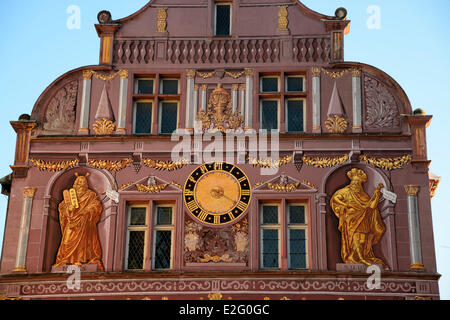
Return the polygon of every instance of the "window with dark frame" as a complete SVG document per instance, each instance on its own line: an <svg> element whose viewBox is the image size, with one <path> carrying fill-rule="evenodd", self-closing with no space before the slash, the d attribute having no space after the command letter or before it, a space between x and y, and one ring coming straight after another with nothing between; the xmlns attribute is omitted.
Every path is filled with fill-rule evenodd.
<svg viewBox="0 0 450 320"><path fill-rule="evenodd" d="M307 269L307 239L306 235L307 227L306 219L305 206L300 204L288 204L288 257L289 269Z"/></svg>
<svg viewBox="0 0 450 320"><path fill-rule="evenodd" d="M279 214L279 205L261 205L261 243L262 247L261 254L261 266L263 269L268 268L279 268L279 243L280 237Z"/></svg>
<svg viewBox="0 0 450 320"><path fill-rule="evenodd" d="M172 134L177 129L178 113L178 102L166 102L162 101L160 105L160 120L159 127L160 129L159 134Z"/></svg>
<svg viewBox="0 0 450 320"><path fill-rule="evenodd" d="M225 4L217 3L215 7L215 36L230 36L231 34L231 4Z"/></svg>
<svg viewBox="0 0 450 320"><path fill-rule="evenodd" d="M261 103L261 122L260 127L261 129L270 131L271 130L276 130L280 128L278 128L279 102L278 100L262 100Z"/></svg>
<svg viewBox="0 0 450 320"><path fill-rule="evenodd" d="M139 101L135 103L134 120L134 134L150 134L151 132L152 121L153 103L148 102Z"/></svg>
<svg viewBox="0 0 450 320"><path fill-rule="evenodd" d="M179 94L179 80L177 79L162 79L160 83L160 93L163 94Z"/></svg>
<svg viewBox="0 0 450 320"><path fill-rule="evenodd" d="M291 132L304 132L304 99L287 99L286 102L286 124L287 126L286 131Z"/></svg>
<svg viewBox="0 0 450 320"><path fill-rule="evenodd" d="M128 211L128 222L127 245L127 249L126 264L125 268L128 270L143 270L144 268L145 238L146 240L147 224L146 225L147 217L147 207L130 207Z"/></svg>
<svg viewBox="0 0 450 320"><path fill-rule="evenodd" d="M153 252L154 260L154 269L157 270L166 269L170 269L172 264L172 259L173 215L173 206L157 206L155 213L156 217L155 222L154 254Z"/></svg>

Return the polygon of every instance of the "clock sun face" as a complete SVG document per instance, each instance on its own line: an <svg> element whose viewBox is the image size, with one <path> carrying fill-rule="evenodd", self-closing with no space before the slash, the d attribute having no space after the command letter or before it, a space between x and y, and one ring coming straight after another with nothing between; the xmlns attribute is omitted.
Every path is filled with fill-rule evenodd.
<svg viewBox="0 0 450 320"><path fill-rule="evenodd" d="M202 164L192 172L185 184L183 196L187 207L190 213L199 221L210 225L221 226L234 222L242 216L249 206L251 198L251 189L249 180L243 171L234 165L221 162Z"/></svg>

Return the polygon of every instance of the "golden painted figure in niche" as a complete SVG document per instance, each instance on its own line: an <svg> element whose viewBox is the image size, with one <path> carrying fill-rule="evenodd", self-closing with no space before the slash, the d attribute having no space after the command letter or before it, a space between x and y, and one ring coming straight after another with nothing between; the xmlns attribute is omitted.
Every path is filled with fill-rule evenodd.
<svg viewBox="0 0 450 320"><path fill-rule="evenodd" d="M350 264L363 264L368 265L380 264L387 268L386 264L382 259L375 257L372 247L378 243L385 232L386 228L377 207L380 197L383 185L379 184L371 198L366 194L363 188L363 183L367 182L367 174L361 169L354 168L346 173L351 181L349 185L344 188L337 191L332 197L330 202L332 209L339 220L339 230L341 233L341 256L344 262Z"/></svg>
<svg viewBox="0 0 450 320"><path fill-rule="evenodd" d="M89 189L87 179L89 172L84 176L76 174L76 178L72 189L63 191L64 200L59 205L60 222L62 235L61 242L57 256L55 267L70 265L97 264L99 272L104 270L101 259L102 253L97 231L97 227L102 211L102 205L98 198L96 193Z"/></svg>

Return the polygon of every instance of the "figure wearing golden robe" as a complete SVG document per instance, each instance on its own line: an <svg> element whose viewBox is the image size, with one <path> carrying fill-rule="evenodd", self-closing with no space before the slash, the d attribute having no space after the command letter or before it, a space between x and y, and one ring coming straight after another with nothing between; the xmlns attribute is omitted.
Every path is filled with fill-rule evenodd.
<svg viewBox="0 0 450 320"><path fill-rule="evenodd" d="M97 194L88 188L88 183L87 179L89 173L83 176L76 174L76 178L72 189L63 191L64 199L59 205L60 222L62 235L61 242L54 267L69 265L97 264L99 272L104 270L101 259L102 253L97 231L97 227L102 211L102 204L97 198Z"/></svg>
<svg viewBox="0 0 450 320"><path fill-rule="evenodd" d="M337 191L332 197L330 202L332 209L339 220L339 230L341 233L341 256L344 262L348 264L364 264L368 266L376 264L380 264L387 268L389 268L382 259L375 257L372 247L378 243L385 232L386 228L377 207L381 195L380 191L384 185L379 184L371 198L366 194L363 188L363 183L367 182L367 176L363 170L355 168L346 173L351 181L349 185L344 188Z"/></svg>

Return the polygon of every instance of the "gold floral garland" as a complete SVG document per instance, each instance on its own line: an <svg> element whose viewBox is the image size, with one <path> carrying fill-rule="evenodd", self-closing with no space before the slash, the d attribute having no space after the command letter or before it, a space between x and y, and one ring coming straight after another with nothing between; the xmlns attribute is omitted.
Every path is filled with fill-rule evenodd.
<svg viewBox="0 0 450 320"><path fill-rule="evenodd" d="M93 75L96 79L97 79L105 81L109 81L112 80L119 75L120 75L121 78L128 78L129 75L128 70L120 70L117 72L113 74L109 75L100 74L93 70L83 70L83 78L86 79L91 79Z"/></svg>
<svg viewBox="0 0 450 320"><path fill-rule="evenodd" d="M336 72L329 71L323 68L320 68L320 70L329 76L334 79L338 79L342 77L349 72L356 74L360 73L360 70L356 68L351 68Z"/></svg>
<svg viewBox="0 0 450 320"><path fill-rule="evenodd" d="M262 160L254 158L248 158L249 164L253 165L255 167L257 166L261 168L278 168L284 165L288 164L292 162L293 158L292 156L286 156L278 160L268 159Z"/></svg>
<svg viewBox="0 0 450 320"><path fill-rule="evenodd" d="M349 156L347 155L343 155L345 156L331 158L329 157L317 157L313 158L305 156L302 157L303 161L308 165L313 166L319 168L324 168L337 166L342 164L349 160Z"/></svg>
<svg viewBox="0 0 450 320"><path fill-rule="evenodd" d="M92 167L99 169L106 169L106 170L115 172L120 171L124 169L130 165L133 161L133 159L129 158L126 159L118 161L102 160L89 159L88 162Z"/></svg>
<svg viewBox="0 0 450 320"><path fill-rule="evenodd" d="M268 183L267 185L270 190L282 192L293 192L297 190L297 189L300 185L300 183L283 184L277 183Z"/></svg>
<svg viewBox="0 0 450 320"><path fill-rule="evenodd" d="M369 157L366 155L361 155L360 158L361 160L370 165L376 167L389 171L403 168L412 158L410 154L394 158L379 158Z"/></svg>
<svg viewBox="0 0 450 320"><path fill-rule="evenodd" d="M163 190L168 186L168 184L152 185L135 184L139 192L154 193L158 193Z"/></svg>
<svg viewBox="0 0 450 320"><path fill-rule="evenodd" d="M161 161L150 159L143 159L142 161L145 166L158 170L171 171L178 170L182 168L186 165L190 164L190 160L186 159L184 159L180 161L175 162L169 161Z"/></svg>
<svg viewBox="0 0 450 320"><path fill-rule="evenodd" d="M76 166L79 163L79 159L57 162L40 160L38 159L30 159L30 161L34 167L36 167L41 171L45 171L54 172L66 170Z"/></svg>

